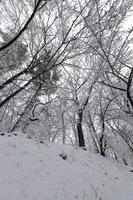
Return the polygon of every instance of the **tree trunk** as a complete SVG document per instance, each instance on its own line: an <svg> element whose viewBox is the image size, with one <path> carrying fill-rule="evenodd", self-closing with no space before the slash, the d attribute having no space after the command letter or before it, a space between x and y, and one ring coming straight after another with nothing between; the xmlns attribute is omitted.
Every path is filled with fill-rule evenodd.
<svg viewBox="0 0 133 200"><path fill-rule="evenodd" d="M133 101L131 93L130 89L131 90L132 83L133 73L133 67L132 69L129 76L127 86L127 97L129 101L132 108L133 108Z"/></svg>
<svg viewBox="0 0 133 200"><path fill-rule="evenodd" d="M61 114L62 124L62 140L63 144L65 144L66 136L65 124L64 119L64 113Z"/></svg>
<svg viewBox="0 0 133 200"><path fill-rule="evenodd" d="M99 140L100 152L101 155L105 157L105 153L107 145L107 142L105 138L105 133L104 133L105 131L105 127L104 116L101 116L102 127L102 131L101 136Z"/></svg>
<svg viewBox="0 0 133 200"><path fill-rule="evenodd" d="M85 150L85 142L82 128L82 121L83 115L83 111L84 110L80 109L78 111L78 116L77 129L78 136L79 146L84 148Z"/></svg>

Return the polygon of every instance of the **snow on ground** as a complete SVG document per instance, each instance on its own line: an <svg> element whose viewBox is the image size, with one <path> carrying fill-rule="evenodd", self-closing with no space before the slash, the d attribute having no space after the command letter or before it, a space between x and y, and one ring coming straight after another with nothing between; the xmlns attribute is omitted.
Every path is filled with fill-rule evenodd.
<svg viewBox="0 0 133 200"><path fill-rule="evenodd" d="M61 145L52 143L42 144L34 140L25 138L27 136L14 136L10 137L6 136L0 136L0 200L133 200L133 173L129 171L129 169L112 161L106 159L102 157L80 149L77 149L68 145Z"/></svg>

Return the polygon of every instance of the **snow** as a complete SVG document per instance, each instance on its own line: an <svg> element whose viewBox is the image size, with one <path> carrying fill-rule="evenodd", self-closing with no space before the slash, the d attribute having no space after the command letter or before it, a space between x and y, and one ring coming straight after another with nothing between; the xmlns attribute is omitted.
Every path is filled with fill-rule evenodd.
<svg viewBox="0 0 133 200"><path fill-rule="evenodd" d="M52 143L40 143L36 140L26 138L26 136L20 135L9 137L7 133L6 135L0 137L0 200L133 200L133 173L128 168L113 161L105 159L99 155L93 154L88 151L86 151L67 145L63 145Z"/></svg>

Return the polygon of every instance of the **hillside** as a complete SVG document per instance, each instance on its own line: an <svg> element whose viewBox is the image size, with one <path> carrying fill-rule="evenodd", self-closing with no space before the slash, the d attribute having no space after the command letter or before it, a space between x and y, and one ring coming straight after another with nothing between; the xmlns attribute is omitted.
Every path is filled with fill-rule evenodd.
<svg viewBox="0 0 133 200"><path fill-rule="evenodd" d="M9 137L8 135L0 136L0 200L133 200L133 173L129 171L129 169L112 161L106 159L98 155L93 154L87 151L81 150L68 145L62 145L51 143L45 144L25 137L21 135Z"/></svg>

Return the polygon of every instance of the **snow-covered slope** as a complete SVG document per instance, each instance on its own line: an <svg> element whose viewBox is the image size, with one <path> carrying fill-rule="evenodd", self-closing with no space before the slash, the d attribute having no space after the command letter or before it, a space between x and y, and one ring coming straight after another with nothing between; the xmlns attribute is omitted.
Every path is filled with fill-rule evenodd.
<svg viewBox="0 0 133 200"><path fill-rule="evenodd" d="M50 143L46 144L41 144L34 140L28 139L23 136L14 136L10 137L6 136L0 136L0 200L133 200L133 173L131 172L125 167L111 161L105 159L98 155L92 154L89 152L66 145L62 145ZM64 157L62 159L62 153Z"/></svg>

